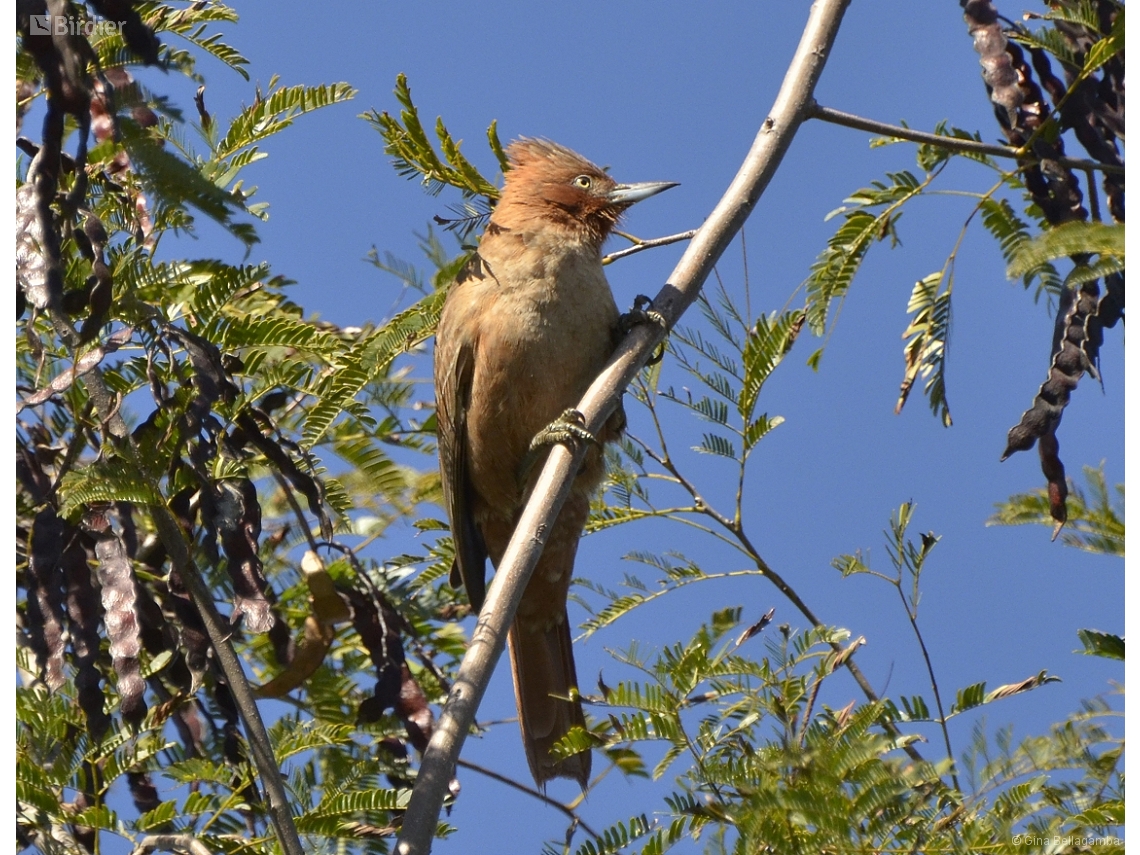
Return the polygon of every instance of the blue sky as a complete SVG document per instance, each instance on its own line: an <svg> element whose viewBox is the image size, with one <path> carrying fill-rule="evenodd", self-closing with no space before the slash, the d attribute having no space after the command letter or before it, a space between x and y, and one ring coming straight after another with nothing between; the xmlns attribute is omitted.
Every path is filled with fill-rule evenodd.
<svg viewBox="0 0 1140 855"><path fill-rule="evenodd" d="M842 579L829 563L839 554L869 549L872 567L887 571L882 533L894 508L909 500L918 504L912 535L931 530L943 537L928 566L919 618L944 694L985 679L991 688L1047 670L1065 681L987 709L990 727L1013 722L1019 735L1041 731L1123 677L1122 669L1074 653L1079 627L1123 632L1123 564L1050 543L1047 528L985 528L995 502L1043 484L1035 451L999 463L1006 436L1045 377L1052 323L1044 302L1007 280L997 245L974 223L958 254L948 383L955 426L943 429L916 390L903 415L895 416L908 297L916 280L941 268L974 202L948 194L918 201L899 223L902 247L874 246L850 294L817 372L804 364L819 342L804 337L764 390L761 408L786 420L756 451L746 492L745 522L761 554L824 619L868 638L859 660L871 683L889 697L930 692L918 650L894 591L871 578ZM383 321L400 295L400 283L362 260L372 247L420 264L415 234L457 197L431 197L390 169L379 135L356 115L370 109L399 111L392 90L397 73L406 73L426 124L440 114L469 157L489 175L496 171L482 134L495 118L502 138L545 136L576 149L624 181L671 180L682 186L632 209L624 227L645 238L697 227L727 186L772 103L806 18L808 3L356 4L249 3L227 38L250 60L249 73L264 87L275 73L285 85L347 82L360 90L354 102L309 115L265 146L271 157L248 172L271 213L250 256L297 282L292 297L316 316L344 325ZM817 93L820 104L929 131L941 119L997 142L998 134L958 4L879 0L852 4ZM795 291L837 223L823 220L847 195L890 170L915 169L912 145L870 149L866 133L810 121L801 131L745 229L752 310L769 312L803 300ZM777 623L806 624L770 584L752 579L687 587L587 641L577 651L580 679L588 686L602 669L609 684L626 675L606 652L638 640L644 649L686 638L716 609L739 604L750 622L775 605ZM563 816L525 796L466 771L450 820L461 829L436 852L503 851L504 833L527 853L564 834ZM1123 330L1109 330L1102 352L1103 391L1086 377L1060 428L1061 452L1071 476L1103 460L1110 485L1124 480ZM608 586L636 568L620 558L632 549L681 550L709 570L738 569L739 557L675 526L646 524L586 538L579 553L578 573ZM610 776L583 805L583 815L595 828L659 806L662 787ZM634 256L608 268L619 306L660 288L683 249L673 246ZM522 780L529 778L514 724L467 743L464 756ZM254 83L203 60L207 108L224 122L254 98ZM736 483L731 463L684 453L680 461L712 503L728 508ZM166 254L242 259L244 248L203 221L199 241L164 244ZM948 168L938 187L984 192L993 181L988 171L962 163ZM514 716L509 674L500 672L490 687L480 721ZM680 410L665 408L672 447L693 446L705 427ZM729 294L742 298L743 264L738 240L717 268ZM150 82L193 116L193 83L172 75ZM374 558L400 553L415 535L411 528L374 547ZM974 720L960 719L950 728L956 751L964 749ZM858 696L853 682L839 676L835 706ZM430 400L430 361L411 363ZM631 406L631 430L648 437L646 419ZM572 799L573 784L558 782L549 793ZM664 383L691 383L667 366Z"/></svg>

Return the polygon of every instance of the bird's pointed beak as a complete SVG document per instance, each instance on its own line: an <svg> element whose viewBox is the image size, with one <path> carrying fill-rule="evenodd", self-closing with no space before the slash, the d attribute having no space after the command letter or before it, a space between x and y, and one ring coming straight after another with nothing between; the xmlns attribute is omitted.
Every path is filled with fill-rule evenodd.
<svg viewBox="0 0 1140 855"><path fill-rule="evenodd" d="M606 194L606 200L613 204L630 205L648 198L678 185L678 182L640 182L629 184L619 184Z"/></svg>

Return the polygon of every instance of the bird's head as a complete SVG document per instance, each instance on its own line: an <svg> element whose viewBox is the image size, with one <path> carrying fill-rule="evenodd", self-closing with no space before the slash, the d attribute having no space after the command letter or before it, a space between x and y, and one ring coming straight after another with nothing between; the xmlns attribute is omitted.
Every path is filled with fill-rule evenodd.
<svg viewBox="0 0 1140 855"><path fill-rule="evenodd" d="M676 185L676 182L645 182L633 184L619 184L599 167L569 149L544 139L524 138L513 142L506 151L512 167L506 174L506 183L492 219L493 223L512 229L534 228L536 224L565 230L576 239L600 246L616 225L622 213L633 204Z"/></svg>

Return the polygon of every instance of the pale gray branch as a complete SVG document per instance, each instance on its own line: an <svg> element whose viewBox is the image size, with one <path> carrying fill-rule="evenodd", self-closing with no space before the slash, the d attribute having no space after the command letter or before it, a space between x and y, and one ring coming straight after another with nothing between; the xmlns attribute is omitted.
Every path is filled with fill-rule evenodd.
<svg viewBox="0 0 1140 855"><path fill-rule="evenodd" d="M616 260L629 256L648 249L667 245L677 242L690 239L696 235L697 230L693 229L684 232L658 238L645 240L635 239L632 246L608 254L601 259L604 266Z"/></svg>
<svg viewBox="0 0 1140 855"><path fill-rule="evenodd" d="M494 577L468 649L433 736L424 755L397 846L398 855L426 855L430 850L439 815L460 751L494 667L505 645L506 633L547 536L565 500L585 449L574 452L557 445L551 452ZM814 103L812 95L830 51L849 0L815 0L795 54L773 106L733 182L690 243L668 282L652 303L671 328L697 296L711 270L751 212L778 167L799 126L807 119ZM624 392L666 333L665 329L648 322L634 327L579 405L590 431L597 432L619 403Z"/></svg>

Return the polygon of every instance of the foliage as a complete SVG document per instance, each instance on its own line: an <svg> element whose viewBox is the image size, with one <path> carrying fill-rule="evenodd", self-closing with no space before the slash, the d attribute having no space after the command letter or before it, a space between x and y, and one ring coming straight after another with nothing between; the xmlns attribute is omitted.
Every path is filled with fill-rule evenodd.
<svg viewBox="0 0 1140 855"><path fill-rule="evenodd" d="M980 211L982 227L997 241L1008 264L1008 276L1057 298L1063 290L1096 287L1099 279L1120 275L1124 269L1122 175L1108 174L1104 182L1116 223L1088 222L1070 166L1052 162L1065 154L1061 143L1053 139L1044 147L1040 128L1023 132L1018 123L1029 119L1021 116L1004 129L1014 149L1027 143L1025 136L1038 143L1037 159L1019 156L1017 168L1006 170L986 153L946 148L927 142L916 147L921 177L908 171L890 172L886 178L856 192L828 217L841 216L843 221L813 265L805 285L809 328L819 336L827 331L872 244L889 238L892 248L900 245L898 226L905 209L914 199L942 191L936 180L952 158L968 159L997 173L998 183L987 191L953 191L978 200L963 222L963 233ZM1109 99L1116 69L1103 67L1111 61L1123 69L1122 42L1124 6L1118 3L1090 4L1066 0L1051 4L1051 13L1036 17L1054 24L1033 30L1014 25L1006 34L995 33L987 47L1002 50L1006 36L1031 48L1033 67L1021 60L1017 72L1030 79L1019 96L1028 112L1058 113L1062 130L1072 128L1094 159L1113 167L1122 166L1112 129L1106 126L1100 114L1106 107L1094 99L1078 107L1070 97L1087 78L1101 72L1101 97ZM952 318L953 263L962 240L961 234L942 268L915 284L906 312L913 318L903 334L905 367L897 410L902 408L917 377L926 379L923 389L933 411L948 428L951 424L945 376ZM934 134L957 140L980 142L980 135L942 124L937 125ZM1036 72L1055 103L1029 103L1033 91L1042 98L1031 78ZM1035 237L1008 199L999 192L1023 198L1024 216L1041 230ZM1070 72L1067 89L1051 74L1050 56ZM1043 181L1041 169L1067 171L1067 182ZM1074 267L1062 282L1054 262L1071 257ZM1095 308L1090 313L1104 315L1104 327L1115 324L1115 309ZM901 143L899 136L872 139L872 147ZM1054 213L1059 204L1071 204L1073 212L1063 218ZM816 366L822 356L822 347L808 361ZM1059 199L1061 185L1070 196ZM1078 126L1084 123L1097 129L1086 131Z"/></svg>
<svg viewBox="0 0 1140 855"><path fill-rule="evenodd" d="M385 142L385 149L398 173L408 178L419 177L426 191L436 196L447 186L459 189L464 202L451 208L459 219L446 220L436 216L437 222L449 230L456 231L464 241L479 226L485 222L493 205L499 197L499 192L460 151L460 142L452 138L440 116L434 130L442 152L442 158L435 150L422 125L405 76L401 74L397 77L395 95L403 108L398 119L385 112L373 110L361 116L380 132ZM497 123L492 121L487 130L487 140L501 170L505 173L509 165L497 132Z"/></svg>
<svg viewBox="0 0 1140 855"><path fill-rule="evenodd" d="M785 626L766 641L766 654L759 660L737 654L742 642L729 635L739 622L739 609L716 614L690 641L666 649L650 661L633 649L620 658L645 672L645 682L624 682L608 688L601 709L609 709L608 721L589 734L580 732L566 739L567 751L581 744L601 743L623 771L644 774L632 750L662 743L666 750L651 775L662 778L685 759L661 811L616 824L577 849L578 855L629 849L646 853L664 852L688 838L703 841L708 852L1025 851L1023 842L1060 836L1101 838L1109 851L1124 851L1115 830L1123 820L1122 740L1112 735L1110 708L1095 702L1047 734L1013 743L1009 730L998 732L993 746L979 727L961 762L969 787L963 791L946 783L954 761L929 762L904 755L918 737L883 728L882 722L912 723L916 701L856 703L834 708L821 702L845 653L846 632L819 627L795 635ZM993 692L976 703L989 703L1011 694Z"/></svg>
<svg viewBox="0 0 1140 855"><path fill-rule="evenodd" d="M691 639L652 654L634 643L616 659L641 671L645 679L600 685L601 695L590 699L600 715L590 729L573 732L561 745L569 753L591 747L604 751L615 769L630 777L673 778L676 787L658 811L615 823L578 847L578 855L618 851L663 852L694 839L708 852L1005 851L1035 850L1058 837L1095 837L1111 851L1120 851L1123 786L1116 712L1099 699L1049 733L1015 743L1004 729L993 737L996 749L980 724L965 754L955 754L947 722L1059 680L1045 671L993 687L982 681L960 688L946 705L919 625L920 580L940 538L930 531L912 539L913 503L903 504L890 521L885 550L891 569L873 569L859 553L841 556L833 563L844 575L868 574L895 587L926 665L933 701L918 692L887 699L875 696L855 665L863 639L816 622L809 607L757 552L749 535L742 476L751 445L738 446L755 416L759 387L788 353L806 316L801 311L751 322L722 287L699 304L713 334L681 326L671 336L669 352L689 381L680 395L650 368L633 389L655 426L653 440L632 435L610 462L607 503L594 509L593 528L656 517L686 524L735 547L751 566L726 572L679 553L630 552L624 557L652 575L628 572L617 589L580 579L581 602L594 613L584 627L586 636L686 586L735 575L755 574L771 580L809 622L809 628L795 634L789 624L771 627L772 611L741 631L741 609L720 611ZM712 507L669 449L669 419L658 412L667 405L680 408L713 427L696 450L735 460L741 475L734 507L727 511ZM1081 642L1090 654L1122 659L1124 640L1110 634L1082 629ZM922 726L930 724L941 730L946 754L928 761ZM667 485L688 492L691 503L662 505L655 498ZM848 668L866 697L861 703L832 677ZM767 655L745 655L746 644L764 634Z"/></svg>
<svg viewBox="0 0 1140 855"><path fill-rule="evenodd" d="M757 660L738 651L767 628L771 614L739 633L740 609L718 612L688 643L672 645L650 659L635 645L617 657L643 672L646 680L604 686L596 705L609 715L588 733L579 731L565 740L565 751L600 745L624 774L662 777L675 772L677 786L658 813L615 824L576 850L581 855L630 849L647 853L664 852L687 838L701 839L709 852L987 851L1014 852L1060 837L1095 837L1111 851L1124 851L1116 830L1123 817L1122 744L1110 723L1115 713L1098 700L1044 736L1013 743L1009 730L999 731L992 746L980 725L959 764L950 755L931 763L913 753L919 734L900 731L923 721L944 724L948 718L1045 685L1057 678L1041 674L987 691L984 682L961 689L948 713L931 714L931 706L919 695L858 703L853 698L839 710L820 702L827 696L848 698L832 679L863 642L838 629L818 626L794 635L786 623L765 635L767 653ZM895 573L874 572L858 555L841 556L834 565L845 574L868 573L896 586L925 654L917 622L920 575L938 538L929 532L913 543L905 534L915 509L907 504L892 519L886 549ZM1090 653L1121 658L1122 640L1085 630L1080 634ZM638 559L658 567L669 590L676 585L677 567L639 554ZM658 743L665 748L651 772L640 755ZM631 610L646 599L614 598L609 609ZM686 579L713 578L688 561ZM943 709L934 670L929 671L939 710ZM958 767L969 786L958 785Z"/></svg>
<svg viewBox="0 0 1140 855"><path fill-rule="evenodd" d="M886 182L875 181L868 187L858 190L845 200L843 206L831 212L826 219L842 216L842 223L812 266L811 273L805 284L809 325L813 333L821 336L828 328L828 317L836 311L832 306L844 299L867 252L873 243L890 238L892 246L899 245L897 226L905 204L923 193L945 165L940 161L920 179L909 171L889 173ZM813 362L818 363L818 356L813 355Z"/></svg>
<svg viewBox="0 0 1140 855"><path fill-rule="evenodd" d="M1099 468L1084 467L1085 480L1088 488L1088 494L1074 482L1070 480L1067 528L1062 530L1061 537L1062 543L1094 553L1124 557L1124 484L1115 485L1120 501L1114 502L1110 496L1102 464ZM1049 509L1049 500L1045 490L1014 495L1004 502L996 504L997 512L987 520L987 525L1016 525L1033 524L1052 525Z"/></svg>
<svg viewBox="0 0 1140 855"><path fill-rule="evenodd" d="M1007 274L1011 279L1021 277L1057 259L1074 256L1083 258L1095 254L1099 258L1091 263L1083 260L1077 264L1066 279L1068 285L1080 285L1110 274L1124 272L1124 223L1109 224L1072 221L1045 232L1021 245L1009 263Z"/></svg>
<svg viewBox="0 0 1140 855"><path fill-rule="evenodd" d="M276 718L268 733L306 849L387 852L395 815L407 805L409 743L422 746L433 726L427 702L447 689L444 671L463 649L460 633L438 622L458 607L452 593L406 579L407 567L447 565L446 543L383 565L355 552L438 491L434 479L398 461L398 454L434 451L422 422L409 417L412 386L395 362L431 336L444 292L433 290L380 326L344 329L311 320L288 298L289 281L266 265L201 258L158 261L157 244L196 230L195 216L208 215L249 249L268 208L243 181L246 167L267 156L262 146L305 114L351 100L348 84L281 86L275 77L230 121L211 115L199 91L197 122L191 122L132 79L141 58L118 35L91 40L98 74L76 73L79 106L51 92L44 140L21 144L32 157L17 189L18 232L17 453L21 668L27 682L18 689L17 834L23 843L48 851L93 851L119 836L138 846L147 834L189 834L215 852L270 851L281 845L279 828L270 829L266 772L238 726L250 733L247 677L224 666L213 601L230 603L235 645L266 697L297 689L297 712ZM247 79L244 58L207 28L237 19L233 10L214 4L177 8L156 3L140 5L139 31L160 37L157 61L198 81L195 57L208 52ZM25 30L16 54L25 108L32 108L55 79L45 72L58 57ZM60 171L51 158L67 141L74 150Z"/></svg>
<svg viewBox="0 0 1140 855"><path fill-rule="evenodd" d="M946 395L945 369L951 319L952 279L948 275L946 284L943 288L944 273L940 271L929 275L915 284L907 309L913 320L902 335L908 340L904 352L906 366L895 413L900 412L915 381L921 377L925 379L924 391L932 409L939 414L944 425L948 427L952 422Z"/></svg>

